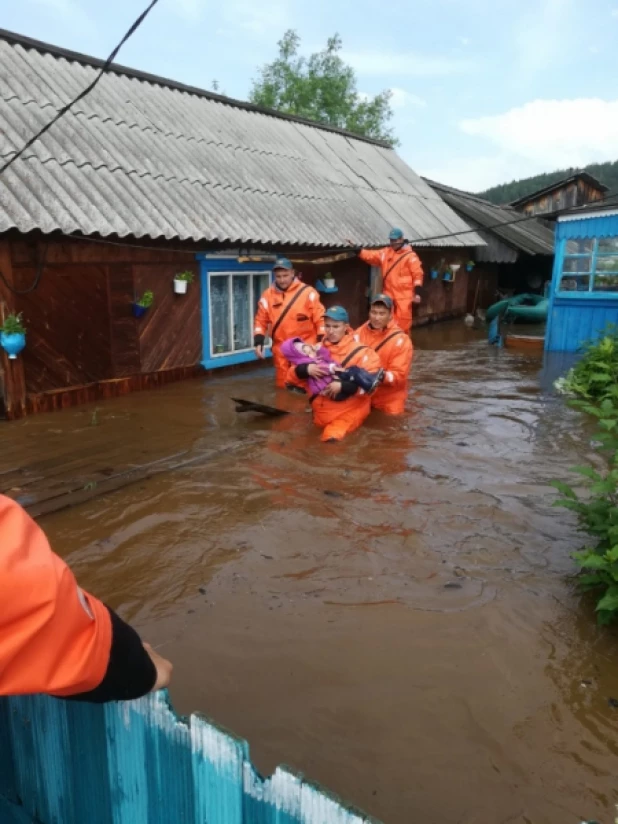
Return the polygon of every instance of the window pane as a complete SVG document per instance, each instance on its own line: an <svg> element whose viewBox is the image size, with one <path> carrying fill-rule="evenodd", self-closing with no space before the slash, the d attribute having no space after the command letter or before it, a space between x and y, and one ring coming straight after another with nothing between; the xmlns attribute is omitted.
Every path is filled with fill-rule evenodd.
<svg viewBox="0 0 618 824"><path fill-rule="evenodd" d="M257 311L258 303L262 293L270 286L270 276L267 272L263 274L257 274L253 275L253 309L254 315Z"/></svg>
<svg viewBox="0 0 618 824"><path fill-rule="evenodd" d="M601 254L606 253L618 253L618 237L613 237L609 238L599 238L598 252Z"/></svg>
<svg viewBox="0 0 618 824"><path fill-rule="evenodd" d="M234 328L234 350L236 351L250 348L252 339L251 328L250 308L249 303L250 292L249 275L233 275L233 306Z"/></svg>
<svg viewBox="0 0 618 824"><path fill-rule="evenodd" d="M580 275L564 274L559 285L559 291L577 291L579 292L584 291L589 291L590 277L588 274L584 275Z"/></svg>
<svg viewBox="0 0 618 824"><path fill-rule="evenodd" d="M563 273L589 273L591 270L591 257L575 257L571 258L565 257L563 264Z"/></svg>
<svg viewBox="0 0 618 824"><path fill-rule="evenodd" d="M583 239L576 239L567 241L566 245L565 254L567 255L588 254L592 253L594 241L593 239Z"/></svg>
<svg viewBox="0 0 618 824"><path fill-rule="evenodd" d="M597 256L596 267L596 272L618 272L618 255Z"/></svg>
<svg viewBox="0 0 618 824"><path fill-rule="evenodd" d="M593 291L598 292L618 292L618 271L610 274L599 274L595 275L593 287Z"/></svg>
<svg viewBox="0 0 618 824"><path fill-rule="evenodd" d="M231 351L231 347L229 323L229 275L217 275L210 278L210 306L212 337L213 355Z"/></svg>

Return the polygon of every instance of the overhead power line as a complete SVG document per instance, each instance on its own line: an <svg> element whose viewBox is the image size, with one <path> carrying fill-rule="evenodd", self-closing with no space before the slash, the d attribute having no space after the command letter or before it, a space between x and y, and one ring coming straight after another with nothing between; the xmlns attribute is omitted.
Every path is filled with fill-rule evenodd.
<svg viewBox="0 0 618 824"><path fill-rule="evenodd" d="M88 86L66 105L59 109L55 116L38 132L25 143L0 169L1 175L19 158L76 104L88 95L93 90L114 61L121 48L141 25L154 6L160 1L158 0L151 0L150 4L138 17L111 53L95 78Z"/></svg>

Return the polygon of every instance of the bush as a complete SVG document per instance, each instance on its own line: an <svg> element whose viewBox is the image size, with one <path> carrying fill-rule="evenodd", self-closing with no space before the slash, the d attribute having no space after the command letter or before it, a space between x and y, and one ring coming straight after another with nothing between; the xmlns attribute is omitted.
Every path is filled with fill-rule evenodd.
<svg viewBox="0 0 618 824"><path fill-rule="evenodd" d="M601 339L593 343L587 343L583 348L584 354L574 367L569 371L565 377L558 380L555 385L559 391L591 400L605 398L610 393L617 398L618 386L618 327L608 324Z"/></svg>
<svg viewBox="0 0 618 824"><path fill-rule="evenodd" d="M605 625L618 620L618 383L607 392L608 396L598 405L583 401L574 401L573 405L596 417L599 423L599 431L595 436L598 451L607 453L608 463L606 470L599 471L592 466L574 466L571 471L580 476L585 492L583 496L568 485L557 480L551 483L563 496L553 505L568 508L577 514L580 526L595 539L595 543L572 556L583 571L577 582L582 590L595 592L598 597L596 608L598 622Z"/></svg>

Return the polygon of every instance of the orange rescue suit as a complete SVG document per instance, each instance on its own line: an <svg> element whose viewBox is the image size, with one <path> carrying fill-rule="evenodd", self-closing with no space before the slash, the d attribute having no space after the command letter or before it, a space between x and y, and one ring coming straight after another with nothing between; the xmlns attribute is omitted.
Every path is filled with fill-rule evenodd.
<svg viewBox="0 0 618 824"><path fill-rule="evenodd" d="M382 275L382 292L392 298L394 305L394 319L404 332L409 333L412 326L412 311L415 287L423 285L423 271L421 262L419 258L409 245L404 245L399 251L388 247L377 250L361 250L359 254L360 259L372 266L380 266Z"/></svg>
<svg viewBox="0 0 618 824"><path fill-rule="evenodd" d="M284 293L274 283L263 293L259 301L254 326L254 335L267 335L270 328L273 339L273 356L275 368L276 387L285 387L287 374L290 364L280 353L280 346L287 338L298 337L310 343L315 343L324 333L324 309L317 291L296 278ZM294 376L292 383L299 383ZM278 321L283 315L283 320Z"/></svg>
<svg viewBox="0 0 618 824"><path fill-rule="evenodd" d="M110 656L112 633L110 613L100 601L79 588L71 570L51 549L43 532L17 503L0 494L0 696L43 692L59 696L73 695L92 690L100 684L105 676Z"/></svg>
<svg viewBox="0 0 618 824"><path fill-rule="evenodd" d="M371 410L370 396L360 391L344 401L336 401L320 395L313 399L312 408L314 424L323 429L321 441L340 440L360 426L368 416ZM365 346L355 339L350 329L337 345L324 340L323 345L329 349L335 361L348 367L357 366L371 372L377 372L381 367L379 356L371 349ZM292 366L290 373L295 372Z"/></svg>
<svg viewBox="0 0 618 824"><path fill-rule="evenodd" d="M408 393L408 381L413 355L413 346L408 334L399 328L395 321L391 320L385 329L381 330L373 329L369 322L360 327L355 334L356 338L362 343L373 348L377 353L385 372L384 381L371 396L371 406L387 414L403 414Z"/></svg>

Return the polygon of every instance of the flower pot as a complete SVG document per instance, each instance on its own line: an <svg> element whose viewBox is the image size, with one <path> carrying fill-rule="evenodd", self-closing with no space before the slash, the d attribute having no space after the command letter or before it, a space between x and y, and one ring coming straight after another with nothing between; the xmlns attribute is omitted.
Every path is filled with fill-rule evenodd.
<svg viewBox="0 0 618 824"><path fill-rule="evenodd" d="M220 354L224 352L224 346L221 344L219 344L215 346L215 354Z"/></svg>
<svg viewBox="0 0 618 824"><path fill-rule="evenodd" d="M437 279L438 277L438 270L432 269L430 272L431 279Z"/></svg>
<svg viewBox="0 0 618 824"><path fill-rule="evenodd" d="M0 344L7 353L9 359L16 359L17 355L24 349L26 342L26 336L22 333L10 333L0 332Z"/></svg>
<svg viewBox="0 0 618 824"><path fill-rule="evenodd" d="M335 288L336 284L334 279L332 278L325 278L323 282L325 287L329 289Z"/></svg>
<svg viewBox="0 0 618 824"><path fill-rule="evenodd" d="M140 305L136 303L132 303L132 310L134 317L139 318L143 316L148 310L148 308Z"/></svg>
<svg viewBox="0 0 618 824"><path fill-rule="evenodd" d="M180 279L174 279L173 284L174 282L174 292L177 294L186 294L188 286L188 281Z"/></svg>
<svg viewBox="0 0 618 824"><path fill-rule="evenodd" d="M466 267L466 271L471 273L474 267L474 264L467 264Z"/></svg>

